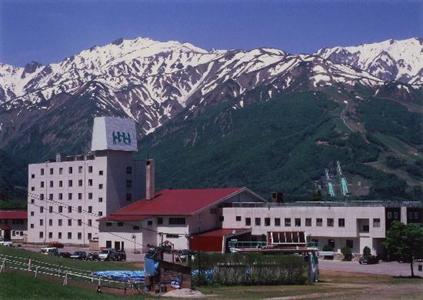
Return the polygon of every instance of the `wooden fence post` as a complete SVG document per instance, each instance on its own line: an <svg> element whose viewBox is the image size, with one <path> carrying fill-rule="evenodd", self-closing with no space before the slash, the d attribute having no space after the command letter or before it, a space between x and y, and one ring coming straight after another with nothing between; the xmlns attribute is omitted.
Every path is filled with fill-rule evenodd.
<svg viewBox="0 0 423 300"><path fill-rule="evenodd" d="M35 271L34 278L37 278L39 266L37 266Z"/></svg>
<svg viewBox="0 0 423 300"><path fill-rule="evenodd" d="M5 271L6 258L4 258L2 264L0 268L0 273L4 271Z"/></svg>
<svg viewBox="0 0 423 300"><path fill-rule="evenodd" d="M66 272L65 275L64 279L63 284L65 287L68 283L68 272Z"/></svg>
<svg viewBox="0 0 423 300"><path fill-rule="evenodd" d="M32 261L30 257L28 260L28 271L31 271L31 265Z"/></svg>

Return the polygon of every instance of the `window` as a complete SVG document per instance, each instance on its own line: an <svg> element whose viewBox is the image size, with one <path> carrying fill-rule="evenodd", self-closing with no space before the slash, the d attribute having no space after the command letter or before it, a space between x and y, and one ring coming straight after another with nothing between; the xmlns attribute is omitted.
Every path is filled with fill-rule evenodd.
<svg viewBox="0 0 423 300"><path fill-rule="evenodd" d="M30 216L34 216L34 212L32 210L30 214L32 215Z"/></svg>
<svg viewBox="0 0 423 300"><path fill-rule="evenodd" d="M78 213L82 213L82 206L78 206Z"/></svg>
<svg viewBox="0 0 423 300"><path fill-rule="evenodd" d="M267 216L264 220L265 227L266 226L270 226L270 218L268 217Z"/></svg>
<svg viewBox="0 0 423 300"><path fill-rule="evenodd" d="M50 180L49 185L52 189L54 187L54 183L55 182L51 181Z"/></svg>
<svg viewBox="0 0 423 300"><path fill-rule="evenodd" d="M280 218L275 218L274 220L275 226L281 226L281 223Z"/></svg>
<svg viewBox="0 0 423 300"><path fill-rule="evenodd" d="M236 221L239 222L241 221L241 216L236 216Z"/></svg>
<svg viewBox="0 0 423 300"><path fill-rule="evenodd" d="M377 228L380 227L380 219L378 218L374 218L373 221L373 227Z"/></svg>
<svg viewBox="0 0 423 300"><path fill-rule="evenodd" d="M92 186L93 184L93 180L92 179L88 179L88 186Z"/></svg>
<svg viewBox="0 0 423 300"><path fill-rule="evenodd" d="M180 235L174 234L166 234L166 238L178 238L179 236Z"/></svg>
<svg viewBox="0 0 423 300"><path fill-rule="evenodd" d="M322 218L317 218L316 221L316 226L321 227L322 225Z"/></svg>
<svg viewBox="0 0 423 300"><path fill-rule="evenodd" d="M285 221L285 227L290 227L291 225L291 218L285 218L284 223Z"/></svg>
<svg viewBox="0 0 423 300"><path fill-rule="evenodd" d="M352 249L353 249L354 243L353 245L353 240L346 240L346 247Z"/></svg>
<svg viewBox="0 0 423 300"><path fill-rule="evenodd" d="M59 187L63 187L63 181L61 179L59 182Z"/></svg>
<svg viewBox="0 0 423 300"><path fill-rule="evenodd" d="M88 206L88 213L92 213L92 206Z"/></svg>
<svg viewBox="0 0 423 300"><path fill-rule="evenodd" d="M93 194L94 193L90 192L88 194L88 199L91 200L93 199Z"/></svg>
<svg viewBox="0 0 423 300"><path fill-rule="evenodd" d="M55 169L51 168L50 168L49 172L50 170L50 175L53 175L54 174L54 170Z"/></svg>
<svg viewBox="0 0 423 300"><path fill-rule="evenodd" d="M301 225L301 219L299 218L295 218L295 225L296 227L300 227Z"/></svg>
<svg viewBox="0 0 423 300"><path fill-rule="evenodd" d="M58 199L61 200L63 200L63 194L61 193L58 194Z"/></svg>
<svg viewBox="0 0 423 300"><path fill-rule="evenodd" d="M68 226L72 226L72 219L68 219Z"/></svg>
<svg viewBox="0 0 423 300"><path fill-rule="evenodd" d="M338 221L338 226L341 227L345 227L345 219L343 218L339 218Z"/></svg>
<svg viewBox="0 0 423 300"><path fill-rule="evenodd" d="M53 237L53 233L51 232L49 232L49 238L52 239Z"/></svg>
<svg viewBox="0 0 423 300"><path fill-rule="evenodd" d="M245 217L245 225L247 226L251 226L251 218L247 217L246 219Z"/></svg>
<svg viewBox="0 0 423 300"><path fill-rule="evenodd" d="M41 181L40 184L40 188L44 188L44 181Z"/></svg>
<svg viewBox="0 0 423 300"><path fill-rule="evenodd" d="M99 184L99 188L98 186L99 189L103 189L103 184Z"/></svg>
<svg viewBox="0 0 423 300"><path fill-rule="evenodd" d="M43 219L40 219L39 222L40 226L43 226Z"/></svg>
<svg viewBox="0 0 423 300"><path fill-rule="evenodd" d="M62 219L58 219L58 226L62 226Z"/></svg>
<svg viewBox="0 0 423 300"><path fill-rule="evenodd" d="M84 180L80 179L78 181L78 186L83 186L83 181Z"/></svg>
<svg viewBox="0 0 423 300"><path fill-rule="evenodd" d="M88 233L88 240L91 240L92 238L92 234L90 233Z"/></svg>
<svg viewBox="0 0 423 300"><path fill-rule="evenodd" d="M68 173L71 174L73 173L73 168L71 167L68 168Z"/></svg>
<svg viewBox="0 0 423 300"><path fill-rule="evenodd" d="M30 228L34 228L34 224L31 223L30 226Z"/></svg>
<svg viewBox="0 0 423 300"><path fill-rule="evenodd" d="M169 225L185 225L185 218L181 217L170 217L169 220Z"/></svg>
<svg viewBox="0 0 423 300"><path fill-rule="evenodd" d="M72 206L68 206L68 213L72 213Z"/></svg>
<svg viewBox="0 0 423 300"><path fill-rule="evenodd" d="M53 200L53 194L49 194L49 200Z"/></svg>
<svg viewBox="0 0 423 300"><path fill-rule="evenodd" d="M133 230L139 230L140 228L140 227L135 225L134 227L133 225Z"/></svg>
<svg viewBox="0 0 423 300"><path fill-rule="evenodd" d="M63 207L62 206L58 206L58 212L61 213L63 212Z"/></svg>
<svg viewBox="0 0 423 300"><path fill-rule="evenodd" d="M83 166L79 166L78 168L78 172L81 173L83 172Z"/></svg>
<svg viewBox="0 0 423 300"><path fill-rule="evenodd" d="M82 193L78 193L78 200L82 200Z"/></svg>
<svg viewBox="0 0 423 300"><path fill-rule="evenodd" d="M99 211L98 214L98 216L102 216L103 215L102 211Z"/></svg>
<svg viewBox="0 0 423 300"><path fill-rule="evenodd" d="M44 194L40 194L40 200L44 200Z"/></svg>
<svg viewBox="0 0 423 300"><path fill-rule="evenodd" d="M77 222L78 226L82 226L82 220L80 219L79 218Z"/></svg>
<svg viewBox="0 0 423 300"><path fill-rule="evenodd" d="M335 240L333 239L328 239L328 244L333 250L335 247Z"/></svg>
<svg viewBox="0 0 423 300"><path fill-rule="evenodd" d="M34 191L35 189L35 187L33 186L31 186L31 191Z"/></svg>
<svg viewBox="0 0 423 300"><path fill-rule="evenodd" d="M49 219L49 226L53 226L53 220L51 219Z"/></svg>
<svg viewBox="0 0 423 300"><path fill-rule="evenodd" d="M157 219L157 223L158 225L162 225L163 223L163 218L162 217L158 217Z"/></svg>
<svg viewBox="0 0 423 300"><path fill-rule="evenodd" d="M92 173L93 171L93 166L88 166L88 173Z"/></svg>
<svg viewBox="0 0 423 300"><path fill-rule="evenodd" d="M39 232L39 238L43 238L43 232Z"/></svg>
<svg viewBox="0 0 423 300"><path fill-rule="evenodd" d="M261 224L261 218L255 218L255 224L256 226L260 226Z"/></svg>
<svg viewBox="0 0 423 300"><path fill-rule="evenodd" d="M127 193L126 195L126 199L127 201L131 201L132 199L132 194L131 193Z"/></svg>
<svg viewBox="0 0 423 300"><path fill-rule="evenodd" d="M63 169L61 166L59 169L59 175L62 175L63 173Z"/></svg>
<svg viewBox="0 0 423 300"><path fill-rule="evenodd" d="M126 186L127 188L131 188L132 186L132 180L126 180Z"/></svg>
<svg viewBox="0 0 423 300"><path fill-rule="evenodd" d="M67 239L72 239L72 232L68 232L67 237L69 238Z"/></svg>
<svg viewBox="0 0 423 300"><path fill-rule="evenodd" d="M126 174L132 174L132 167L131 166L127 166L126 169Z"/></svg>
<svg viewBox="0 0 423 300"><path fill-rule="evenodd" d="M122 227L123 226L123 222L119 222L117 223L118 227Z"/></svg>
<svg viewBox="0 0 423 300"><path fill-rule="evenodd" d="M43 213L44 209L43 207L40 207L40 213Z"/></svg>
<svg viewBox="0 0 423 300"><path fill-rule="evenodd" d="M61 239L62 237L62 233L60 232L58 232L58 239Z"/></svg>
<svg viewBox="0 0 423 300"><path fill-rule="evenodd" d="M44 169L42 167L40 170L40 175L44 175Z"/></svg>
<svg viewBox="0 0 423 300"><path fill-rule="evenodd" d="M31 178L34 179L35 178L35 174L31 174Z"/></svg>
<svg viewBox="0 0 423 300"><path fill-rule="evenodd" d="M49 213L53 213L53 206L49 206Z"/></svg>
<svg viewBox="0 0 423 300"><path fill-rule="evenodd" d="M104 175L103 174L103 170L100 170L99 173L100 176Z"/></svg>
<svg viewBox="0 0 423 300"><path fill-rule="evenodd" d="M73 185L73 184L72 180L68 180L68 187L72 187Z"/></svg>
<svg viewBox="0 0 423 300"><path fill-rule="evenodd" d="M148 220L147 224L148 226L152 226L153 225L153 221L152 220Z"/></svg>
<svg viewBox="0 0 423 300"><path fill-rule="evenodd" d="M78 232L77 237L79 240L82 239L82 233L80 232Z"/></svg>
<svg viewBox="0 0 423 300"><path fill-rule="evenodd" d="M306 218L305 221L305 226L309 227L312 226L312 219L310 218Z"/></svg>
<svg viewBox="0 0 423 300"><path fill-rule="evenodd" d="M100 203L103 202L103 198L101 197L99 197L98 200Z"/></svg>
<svg viewBox="0 0 423 300"><path fill-rule="evenodd" d="M333 227L334 225L334 219L332 218L327 218L327 226L329 227Z"/></svg>
<svg viewBox="0 0 423 300"><path fill-rule="evenodd" d="M90 226L91 228L92 224L92 220L90 219L88 219L88 226Z"/></svg>
<svg viewBox="0 0 423 300"><path fill-rule="evenodd" d="M106 227L111 227L112 225L112 223L110 222L106 222Z"/></svg>
<svg viewBox="0 0 423 300"><path fill-rule="evenodd" d="M72 200L72 193L68 193L68 200Z"/></svg>

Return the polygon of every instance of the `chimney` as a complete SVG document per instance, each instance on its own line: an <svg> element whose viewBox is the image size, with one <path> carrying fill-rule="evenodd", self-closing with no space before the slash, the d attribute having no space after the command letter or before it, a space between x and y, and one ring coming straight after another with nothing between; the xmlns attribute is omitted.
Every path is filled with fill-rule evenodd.
<svg viewBox="0 0 423 300"><path fill-rule="evenodd" d="M155 173L154 166L154 160L152 159L148 159L146 162L146 200L150 200L154 197L155 193L155 176L154 171Z"/></svg>
<svg viewBox="0 0 423 300"><path fill-rule="evenodd" d="M56 162L61 162L61 155L62 154L58 153L56 155Z"/></svg>

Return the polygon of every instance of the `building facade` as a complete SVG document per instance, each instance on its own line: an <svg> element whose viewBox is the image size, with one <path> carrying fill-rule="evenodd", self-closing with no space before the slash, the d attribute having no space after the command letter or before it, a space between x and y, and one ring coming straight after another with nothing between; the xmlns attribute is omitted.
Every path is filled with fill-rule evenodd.
<svg viewBox="0 0 423 300"><path fill-rule="evenodd" d="M315 243L320 250L326 245L331 246L336 252L340 252L343 247L350 247L354 253L360 254L366 246L370 248L373 254L378 254L383 250L382 243L386 237L386 233L393 221L397 220L403 223L423 223L423 207L421 202L390 202L353 201L349 202L308 202L286 203L265 203L235 204L231 207L223 208L224 223L222 228L250 228L253 236L266 236L268 232L303 232L309 241Z"/></svg>
<svg viewBox="0 0 423 300"><path fill-rule="evenodd" d="M56 160L29 165L28 170L28 242L35 243L45 243L56 241L66 244L88 245L89 241L98 239L98 218L106 215L130 203L142 195L142 184L137 183L143 181L143 163L135 160L133 156L137 144L135 126L132 121L116 118L97 118L94 122L93 137L91 152L87 154L62 157L57 155ZM115 146L120 142L124 144Z"/></svg>
<svg viewBox="0 0 423 300"><path fill-rule="evenodd" d="M27 210L0 210L0 240L9 241L26 241L27 237Z"/></svg>

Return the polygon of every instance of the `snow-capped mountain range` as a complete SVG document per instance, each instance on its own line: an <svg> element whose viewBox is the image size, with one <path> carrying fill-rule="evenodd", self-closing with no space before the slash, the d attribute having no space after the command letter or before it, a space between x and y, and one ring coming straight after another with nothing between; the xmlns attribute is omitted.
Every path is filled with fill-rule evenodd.
<svg viewBox="0 0 423 300"><path fill-rule="evenodd" d="M144 37L131 40L120 39L106 46L96 46L56 63L45 65L33 62L21 68L0 63L0 147L8 145L15 140L14 136L23 134L28 137L35 124L57 109L74 106L74 110L67 113L83 118L82 109L90 106L89 114L98 115L110 114L127 116L137 121L142 136L150 133L180 113L193 114L199 109L226 99L238 99L233 108L244 107L244 95L260 86L267 90L260 97L271 98L273 94L298 89L318 90L327 89L350 91L358 87L374 92L389 81L397 81L419 89L423 84L423 41L419 38L397 41L392 40L352 47L338 47L322 49L313 54L290 54L278 49L260 48L249 50L205 50L188 43L181 43L176 41L158 42ZM48 140L54 139L50 133Z"/></svg>

